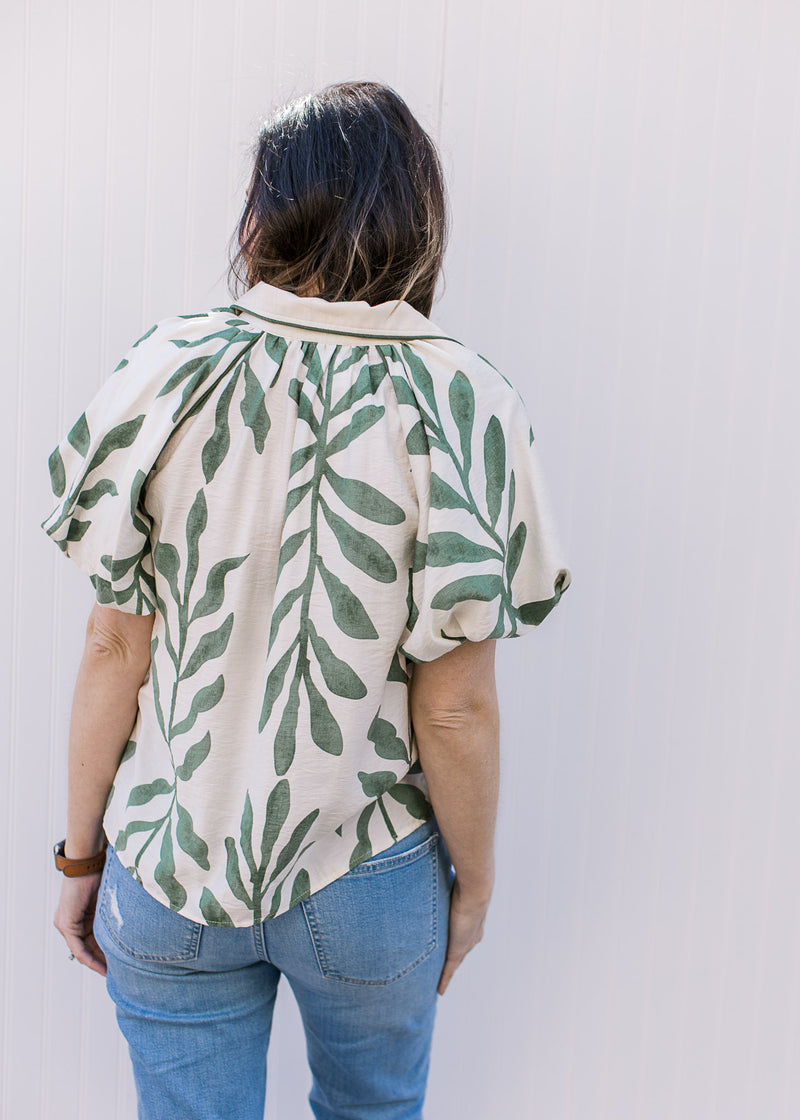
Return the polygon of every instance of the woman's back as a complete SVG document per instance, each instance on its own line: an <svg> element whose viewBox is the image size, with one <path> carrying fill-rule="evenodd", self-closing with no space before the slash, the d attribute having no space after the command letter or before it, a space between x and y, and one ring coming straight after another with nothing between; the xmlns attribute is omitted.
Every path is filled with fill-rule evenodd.
<svg viewBox="0 0 800 1120"><path fill-rule="evenodd" d="M164 320L135 345L56 454L68 492L44 527L92 577L101 600L133 613L155 612L151 674L139 693L139 714L106 811L105 829L124 862L149 891L191 920L247 926L277 915L415 829L432 811L408 718L409 661L429 661L461 642L517 633L540 621L557 600L568 576L554 561L524 406L515 391L487 362L453 341L406 303L329 302L295 295L261 283L230 307Z"/></svg>
<svg viewBox="0 0 800 1120"><path fill-rule="evenodd" d="M518 393L490 364L435 328L429 317L447 235L444 187L436 149L397 93L375 82L331 86L276 112L260 130L231 271L249 290L229 306L163 320L139 340L49 459L57 505L42 527L91 578L97 594L72 707L67 835L56 847L56 864L66 875L55 920L77 960L104 974L132 1055L142 1118L263 1117L265 1061L278 982L286 977L301 1007L313 1077L310 1104L319 1119L421 1117L436 1004L461 961L480 939L494 881L493 840L498 791L499 728L493 639L518 635L543 621L569 582L547 513L530 423Z"/></svg>

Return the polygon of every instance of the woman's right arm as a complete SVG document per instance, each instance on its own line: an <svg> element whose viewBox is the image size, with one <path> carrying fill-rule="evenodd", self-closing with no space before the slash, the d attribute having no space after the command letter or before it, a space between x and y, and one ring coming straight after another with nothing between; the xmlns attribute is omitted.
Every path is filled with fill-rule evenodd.
<svg viewBox="0 0 800 1120"><path fill-rule="evenodd" d="M438 825L456 871L451 900L447 956L437 991L442 995L463 957L480 941L494 882L494 836L499 786L499 719L494 670L494 639L475 643L467 641L432 662L414 665L410 689L411 717L422 767Z"/></svg>

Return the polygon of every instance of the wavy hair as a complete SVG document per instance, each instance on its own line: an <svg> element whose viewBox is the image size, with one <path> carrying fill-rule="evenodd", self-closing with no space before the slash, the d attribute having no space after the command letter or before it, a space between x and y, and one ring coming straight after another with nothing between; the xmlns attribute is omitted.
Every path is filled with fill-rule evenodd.
<svg viewBox="0 0 800 1120"><path fill-rule="evenodd" d="M313 294L330 301L363 300L372 305L391 300L404 300L425 316L430 316L447 237L447 206L441 162L433 143L397 92L380 83L361 81L335 84L280 108L262 127L253 149L253 168L242 213L232 241L229 279L235 295L261 281L303 295Z"/></svg>

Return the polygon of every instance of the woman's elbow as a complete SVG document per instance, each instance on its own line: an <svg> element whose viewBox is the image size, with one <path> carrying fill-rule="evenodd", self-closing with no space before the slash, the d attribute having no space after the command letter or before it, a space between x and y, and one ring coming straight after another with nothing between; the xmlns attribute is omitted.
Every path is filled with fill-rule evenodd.
<svg viewBox="0 0 800 1120"><path fill-rule="evenodd" d="M150 642L154 616L133 616L122 612L96 605L90 614L86 627L85 656L98 664L113 665L121 669L127 669L133 674L144 676L150 663Z"/></svg>

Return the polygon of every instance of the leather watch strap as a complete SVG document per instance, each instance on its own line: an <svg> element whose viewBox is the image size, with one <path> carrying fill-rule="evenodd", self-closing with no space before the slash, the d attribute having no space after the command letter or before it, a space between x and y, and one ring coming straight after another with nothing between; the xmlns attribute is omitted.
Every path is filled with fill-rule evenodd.
<svg viewBox="0 0 800 1120"><path fill-rule="evenodd" d="M106 855L105 849L94 856L82 859L71 859L65 856L65 840L61 840L54 845L54 858L56 868L68 877L78 877L102 870L104 866Z"/></svg>

